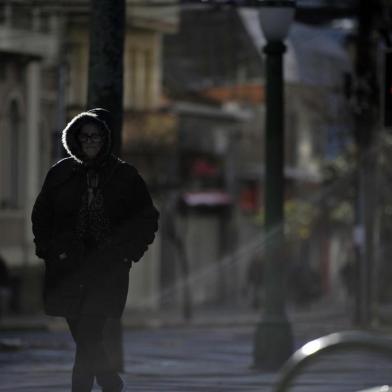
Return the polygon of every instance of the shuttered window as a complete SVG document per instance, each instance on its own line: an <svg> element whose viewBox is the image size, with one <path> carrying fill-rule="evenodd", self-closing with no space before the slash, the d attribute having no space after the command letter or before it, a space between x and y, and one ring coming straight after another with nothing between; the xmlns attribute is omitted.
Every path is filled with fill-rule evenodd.
<svg viewBox="0 0 392 392"><path fill-rule="evenodd" d="M21 131L21 117L18 103L14 100L10 104L8 114L8 118L3 123L0 131L1 143L1 152L0 157L1 161L0 166L0 209L16 209L21 207L21 194L20 190L21 176Z"/></svg>

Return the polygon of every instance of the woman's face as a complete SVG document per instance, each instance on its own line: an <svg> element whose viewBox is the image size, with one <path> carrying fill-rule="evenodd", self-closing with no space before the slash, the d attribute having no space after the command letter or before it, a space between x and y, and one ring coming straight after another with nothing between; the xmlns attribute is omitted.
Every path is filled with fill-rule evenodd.
<svg viewBox="0 0 392 392"><path fill-rule="evenodd" d="M80 131L78 135L78 139L81 144L82 149L87 158L92 159L96 157L101 149L103 145L103 137L101 131L98 126L92 123L87 123L81 127Z"/></svg>

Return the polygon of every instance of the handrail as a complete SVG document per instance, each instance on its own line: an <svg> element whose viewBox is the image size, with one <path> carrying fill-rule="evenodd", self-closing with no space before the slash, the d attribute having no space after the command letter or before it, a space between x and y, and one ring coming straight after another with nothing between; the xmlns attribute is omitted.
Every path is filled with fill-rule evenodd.
<svg viewBox="0 0 392 392"><path fill-rule="evenodd" d="M371 333L358 331L349 331L345 332L338 332L318 338L307 343L295 352L288 360L282 368L280 378L273 392L286 392L292 381L303 369L307 365L312 362L321 355L330 352L348 349L364 349L370 351L374 351L392 358L392 339L388 337L377 335Z"/></svg>

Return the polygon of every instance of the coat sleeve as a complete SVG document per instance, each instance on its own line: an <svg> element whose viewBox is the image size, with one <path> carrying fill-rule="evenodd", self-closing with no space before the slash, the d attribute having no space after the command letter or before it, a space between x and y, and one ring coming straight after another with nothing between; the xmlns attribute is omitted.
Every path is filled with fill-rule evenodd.
<svg viewBox="0 0 392 392"><path fill-rule="evenodd" d="M53 225L53 205L49 186L51 175L51 171L49 171L46 177L42 188L35 201L32 211L31 219L32 223L32 229L34 237L35 248L35 252L38 257L44 259L49 258L51 240Z"/></svg>
<svg viewBox="0 0 392 392"><path fill-rule="evenodd" d="M150 194L144 181L140 175L135 171L131 177L128 177L127 183L129 187L132 197L127 201L125 214L126 218L122 224L114 231L114 240L120 247L128 258L134 262L138 262L154 239L158 228L159 213L153 204Z"/></svg>

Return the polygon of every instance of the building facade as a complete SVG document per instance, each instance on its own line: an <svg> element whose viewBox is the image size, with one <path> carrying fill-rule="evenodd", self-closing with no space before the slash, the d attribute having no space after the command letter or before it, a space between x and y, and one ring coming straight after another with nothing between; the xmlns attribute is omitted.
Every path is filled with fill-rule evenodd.
<svg viewBox="0 0 392 392"><path fill-rule="evenodd" d="M60 142L60 133L67 121L77 113L86 109L89 42L89 2L85 0L64 2L53 0L38 2L9 0L0 4L0 211L0 251L10 269L20 277L21 307L23 311L33 310L39 307L40 299L39 281L42 277L42 263L35 257L30 218L32 206L42 184L46 172L53 163L65 155ZM135 117L129 113L155 114L161 106L161 69L162 35L176 31L177 19L175 7L162 16L155 7L141 7L132 1L127 1L127 17L124 59L124 140L132 140L132 135L125 135L131 128ZM138 280L148 280L138 291L143 296L143 290L153 289L154 283L143 277L152 275L143 265L135 274L139 275ZM156 250L152 250L146 257L154 258ZM155 265L151 261L150 269ZM129 144L125 143L125 151Z"/></svg>

